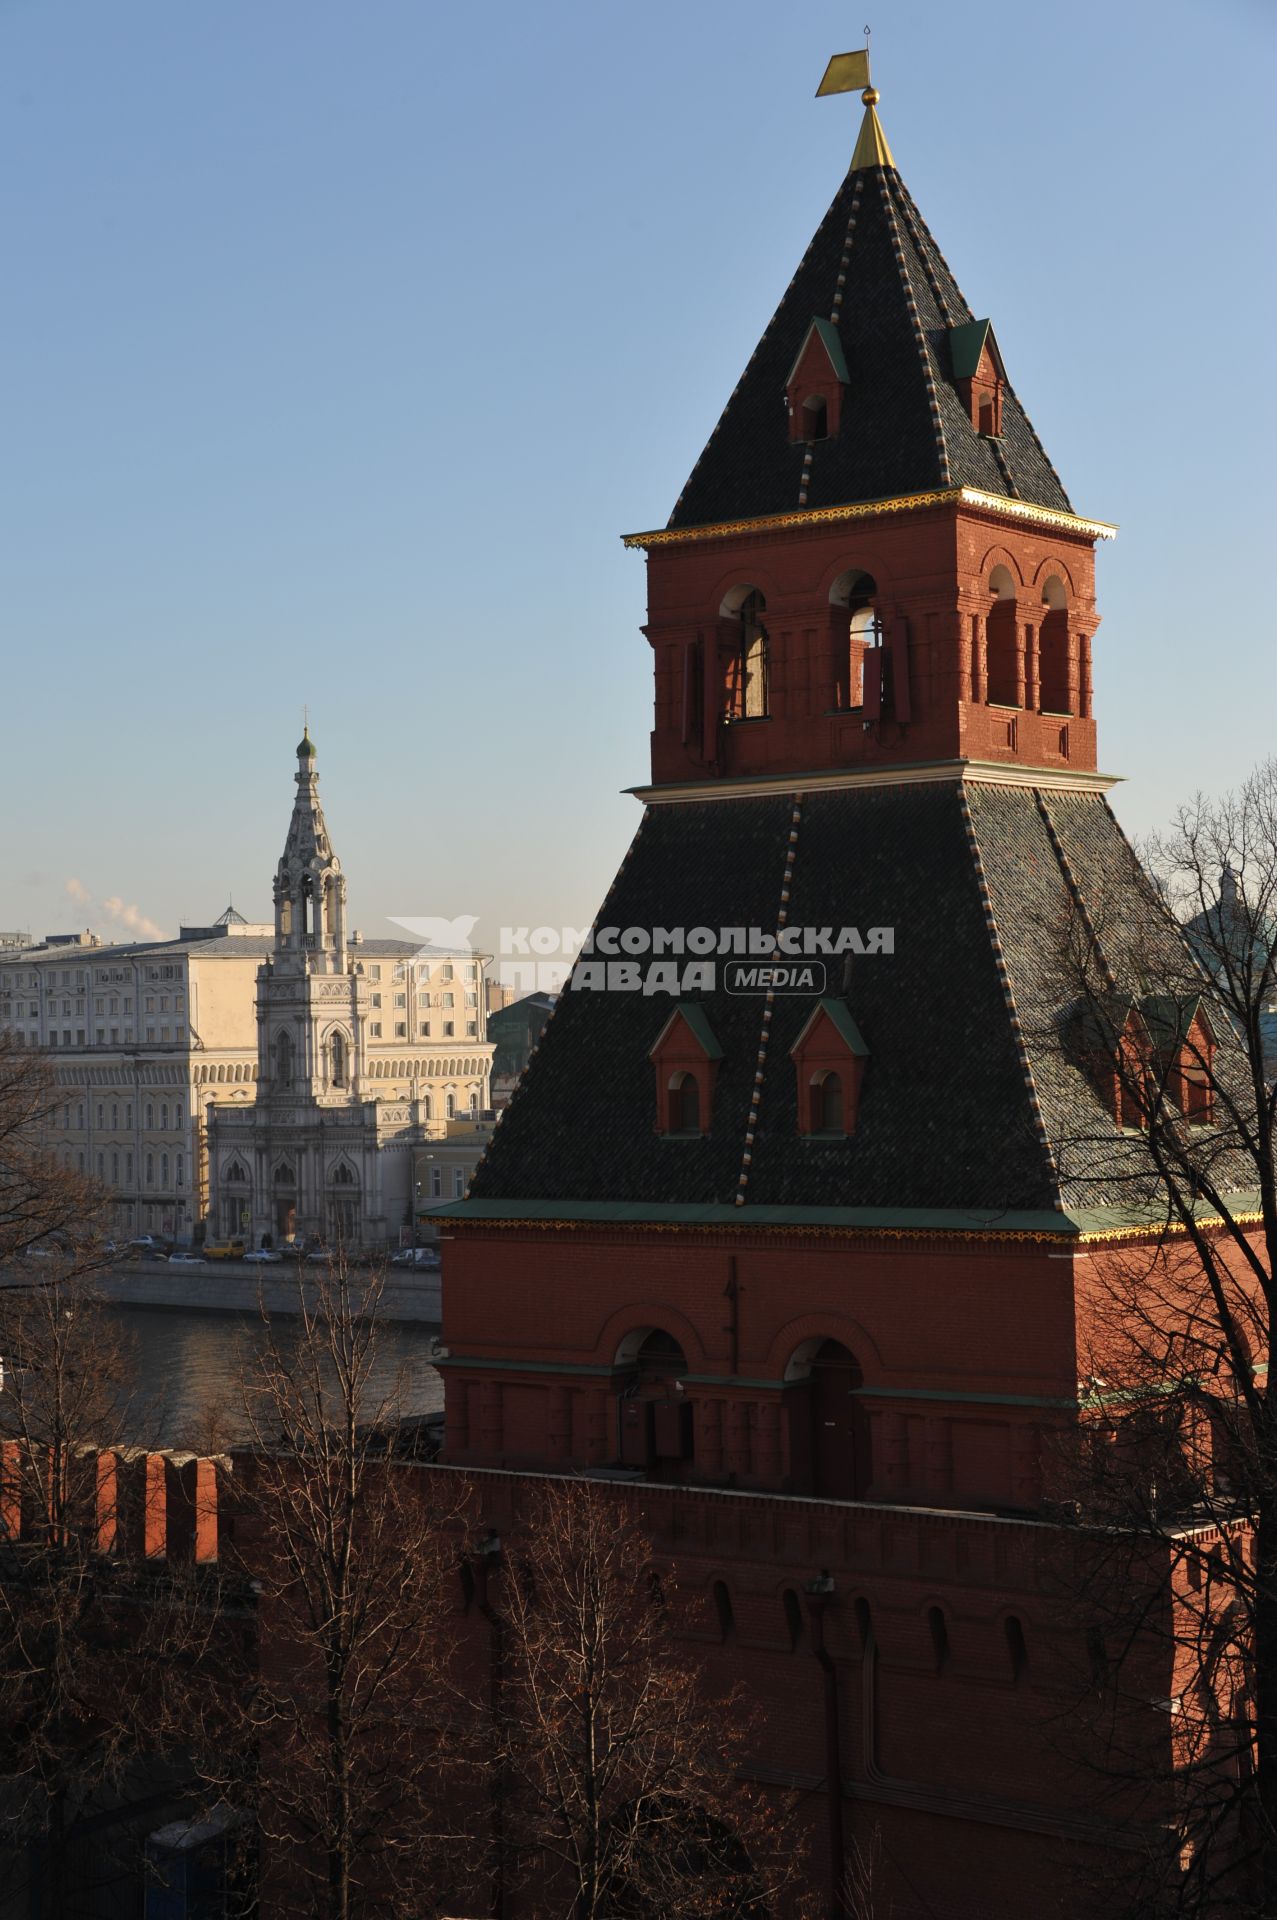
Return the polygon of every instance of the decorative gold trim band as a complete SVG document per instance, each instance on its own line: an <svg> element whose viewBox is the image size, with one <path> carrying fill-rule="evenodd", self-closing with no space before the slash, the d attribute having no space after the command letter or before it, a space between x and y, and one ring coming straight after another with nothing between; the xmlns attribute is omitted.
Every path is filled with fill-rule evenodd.
<svg viewBox="0 0 1277 1920"><path fill-rule="evenodd" d="M435 1216L447 1236L513 1231L534 1233L581 1232L610 1236L638 1234L669 1234L699 1237L750 1232L760 1236L775 1234L787 1238L965 1243L977 1240L987 1242L1050 1245L1072 1252L1097 1246L1185 1236L1187 1230L1180 1222L1154 1223L1080 1232L1002 1229L974 1226L970 1229L890 1227L886 1226L759 1223L744 1219L712 1223L511 1218L475 1220ZM1244 1226L1261 1223L1262 1214L1247 1212L1233 1216L1233 1224ZM1224 1228L1225 1222L1213 1220L1204 1223L1217 1232Z"/></svg>
<svg viewBox="0 0 1277 1920"><path fill-rule="evenodd" d="M967 1242L974 1238L982 1241L1040 1243L1071 1248L1079 1243L1077 1234L1027 1230L1000 1230L975 1227L969 1230L896 1228L884 1226L837 1227L815 1224L758 1223L743 1219L715 1223L506 1218L463 1221L455 1216L444 1220L440 1215L437 1220L447 1238L461 1233L481 1235L489 1231L568 1232L602 1233L607 1236L651 1233L702 1236L751 1231L760 1236L775 1234L793 1238L812 1237L816 1238Z"/></svg>
<svg viewBox="0 0 1277 1920"><path fill-rule="evenodd" d="M966 486L874 500L686 528L666 528L623 536L624 547L645 549L797 528L809 528L887 515L914 512L945 504L958 504L1103 540L1116 537L1117 525L1082 518L1065 511L990 494Z"/></svg>
<svg viewBox="0 0 1277 1920"><path fill-rule="evenodd" d="M1084 1247L1169 1237L1182 1238L1187 1236L1187 1226L1178 1220L1163 1223L1121 1227L1083 1232L1077 1238L1077 1244ZM1234 1226L1243 1227L1262 1224L1263 1216L1261 1212L1248 1210L1229 1215L1228 1221L1215 1217L1208 1217L1200 1223L1204 1230L1218 1235Z"/></svg>

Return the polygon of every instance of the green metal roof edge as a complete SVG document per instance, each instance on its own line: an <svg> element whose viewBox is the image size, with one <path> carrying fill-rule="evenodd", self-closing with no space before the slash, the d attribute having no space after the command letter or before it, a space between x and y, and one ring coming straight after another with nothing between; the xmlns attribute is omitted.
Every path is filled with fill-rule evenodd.
<svg viewBox="0 0 1277 1920"><path fill-rule="evenodd" d="M742 1206L718 1203L689 1204L633 1201L562 1201L503 1199L465 1199L422 1208L421 1217L482 1222L486 1220L567 1221L587 1223L728 1226L741 1228L825 1226L867 1230L882 1228L968 1232L974 1234L1025 1232L1072 1237L1080 1231L1079 1216L1045 1210L995 1212L915 1208Z"/></svg>
<svg viewBox="0 0 1277 1920"><path fill-rule="evenodd" d="M864 1207L800 1207L617 1201L466 1199L421 1207L418 1218L483 1222L517 1221L720 1227L744 1229L826 1227L865 1232L884 1230L970 1234L974 1236L1037 1235L1070 1240L1112 1233L1155 1232L1176 1224L1162 1211L1115 1206L1063 1211ZM1244 1219L1258 1214L1261 1197L1256 1189L1226 1196L1231 1216ZM1219 1217L1204 1205L1200 1218L1208 1221Z"/></svg>
<svg viewBox="0 0 1277 1920"><path fill-rule="evenodd" d="M718 1059L723 1058L723 1051L714 1034L707 1015L699 1004L692 1002L684 1002L676 1009L689 1027L709 1058Z"/></svg>
<svg viewBox="0 0 1277 1920"><path fill-rule="evenodd" d="M787 388L794 378L812 331L816 331L828 356L836 378L844 385L851 384L843 348L837 328L829 320L815 315L804 335L797 354L784 384Z"/></svg>
<svg viewBox="0 0 1277 1920"><path fill-rule="evenodd" d="M868 1058L869 1052L845 999L831 997L821 999L818 1003L819 1008L824 1010L853 1054Z"/></svg>
<svg viewBox="0 0 1277 1920"><path fill-rule="evenodd" d="M822 342L828 354L836 376L843 385L849 384L849 374L840 335L834 324L826 318L816 316L814 323Z"/></svg>
<svg viewBox="0 0 1277 1920"><path fill-rule="evenodd" d="M949 337L953 378L969 378L975 375L983 348L991 326L991 320L974 320L949 329Z"/></svg>
<svg viewBox="0 0 1277 1920"><path fill-rule="evenodd" d="M1155 1232L1180 1226L1180 1222L1163 1208L1137 1208L1114 1205L1073 1211L1070 1216L1077 1224L1078 1231L1087 1236L1145 1230ZM1223 1198L1230 1218L1244 1221L1258 1216L1262 1205L1260 1189L1247 1189L1225 1194ZM1223 1218L1213 1206L1203 1202L1193 1216L1202 1223L1217 1222Z"/></svg>

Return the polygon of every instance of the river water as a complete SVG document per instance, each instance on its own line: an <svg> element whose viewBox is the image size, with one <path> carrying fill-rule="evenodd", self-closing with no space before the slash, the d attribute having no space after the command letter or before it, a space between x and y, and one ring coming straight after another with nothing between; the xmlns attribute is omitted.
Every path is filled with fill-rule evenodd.
<svg viewBox="0 0 1277 1920"><path fill-rule="evenodd" d="M129 1397L126 1440L153 1448L187 1448L200 1452L214 1452L248 1440L242 1381L262 1351L266 1336L259 1314L115 1304L108 1311L121 1337ZM378 1326L373 1366L364 1418L371 1422L384 1404L415 1418L441 1409L443 1402L442 1378L430 1362L432 1329L422 1325L386 1319ZM296 1319L276 1314L272 1317L277 1338L285 1343L296 1327Z"/></svg>

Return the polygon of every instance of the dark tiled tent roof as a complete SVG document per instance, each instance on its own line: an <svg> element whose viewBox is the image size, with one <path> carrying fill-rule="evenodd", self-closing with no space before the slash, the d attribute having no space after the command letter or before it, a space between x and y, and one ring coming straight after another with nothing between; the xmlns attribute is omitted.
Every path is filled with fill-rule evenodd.
<svg viewBox="0 0 1277 1920"><path fill-rule="evenodd" d="M791 927L893 927L895 952L855 958L844 996L868 1052L857 1130L848 1142L798 1136L793 1045L816 1005L816 995L775 999L742 1224L753 1207L946 1208L999 1212L1130 1204L1133 1170L1144 1165L1138 1142L1122 1141L1071 1041L1076 1011L1061 999L1057 931L1070 906L1066 866L1120 897L1144 951L1175 932L1136 874L1133 856L1101 795L1038 795L1028 788L938 784L845 788L803 800L789 906ZM669 1017L671 1001L638 993L565 991L470 1189L476 1201L733 1203L738 1188L759 1048L762 998L724 992L721 967L715 993L697 997L722 1052L707 1138L657 1136L651 1046ZM598 921L616 927L774 926L793 812L792 795L650 807ZM842 995L841 963L832 961L829 989Z"/></svg>
<svg viewBox="0 0 1277 1920"><path fill-rule="evenodd" d="M1013 389L1004 387L1001 439L981 438L953 387L950 330L969 327L974 317L896 169L876 165L847 175L679 498L669 522L674 529L798 510L805 446L790 442L784 384L815 318L834 325L850 377L839 434L814 443L805 504L817 508L963 485L1068 512L1070 502ZM960 354L973 336L958 335Z"/></svg>

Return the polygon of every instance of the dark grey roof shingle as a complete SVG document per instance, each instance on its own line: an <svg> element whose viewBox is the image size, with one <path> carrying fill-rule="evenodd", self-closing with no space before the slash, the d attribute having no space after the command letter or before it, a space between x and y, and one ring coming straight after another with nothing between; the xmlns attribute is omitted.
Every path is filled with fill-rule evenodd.
<svg viewBox="0 0 1277 1920"><path fill-rule="evenodd" d="M805 504L815 508L961 485L1068 511L1070 502L1012 388L1004 392L1001 442L979 436L951 382L948 331L974 317L896 170L872 167L847 175L674 508L669 525L678 528L797 510L805 447L789 440L784 384L813 319L833 315L844 251L849 261L836 325L851 379L839 434L815 444ZM944 443L942 455L931 410L928 378L937 396Z"/></svg>
<svg viewBox="0 0 1277 1920"><path fill-rule="evenodd" d="M790 927L892 927L895 952L855 958L845 998L868 1050L857 1131L849 1141L800 1137L792 1049L818 994L775 998L742 1225L753 1207L949 1208L998 1213L1133 1203L1132 1180L1147 1164L1139 1142L1120 1135L1074 1043L1076 1008L1061 984L1058 931L1071 906L1066 875L1048 826L1083 887L1117 905L1132 953L1158 950L1182 965L1172 926L1137 875L1134 858L1102 796L966 784L981 879L956 784L856 787L810 795L803 801L789 905ZM758 1055L764 999L724 991L721 964L715 992L697 996L722 1052L707 1137L658 1136L652 1045L670 1015L671 1000L629 992L565 991L470 1189L476 1201L732 1203L737 1192ZM621 927L775 927L794 796L652 806L596 923ZM986 912L986 889L1020 1027L1017 1035ZM841 962L832 961L829 990L843 994ZM1051 1165L1034 1110L1035 1095L1056 1166Z"/></svg>

